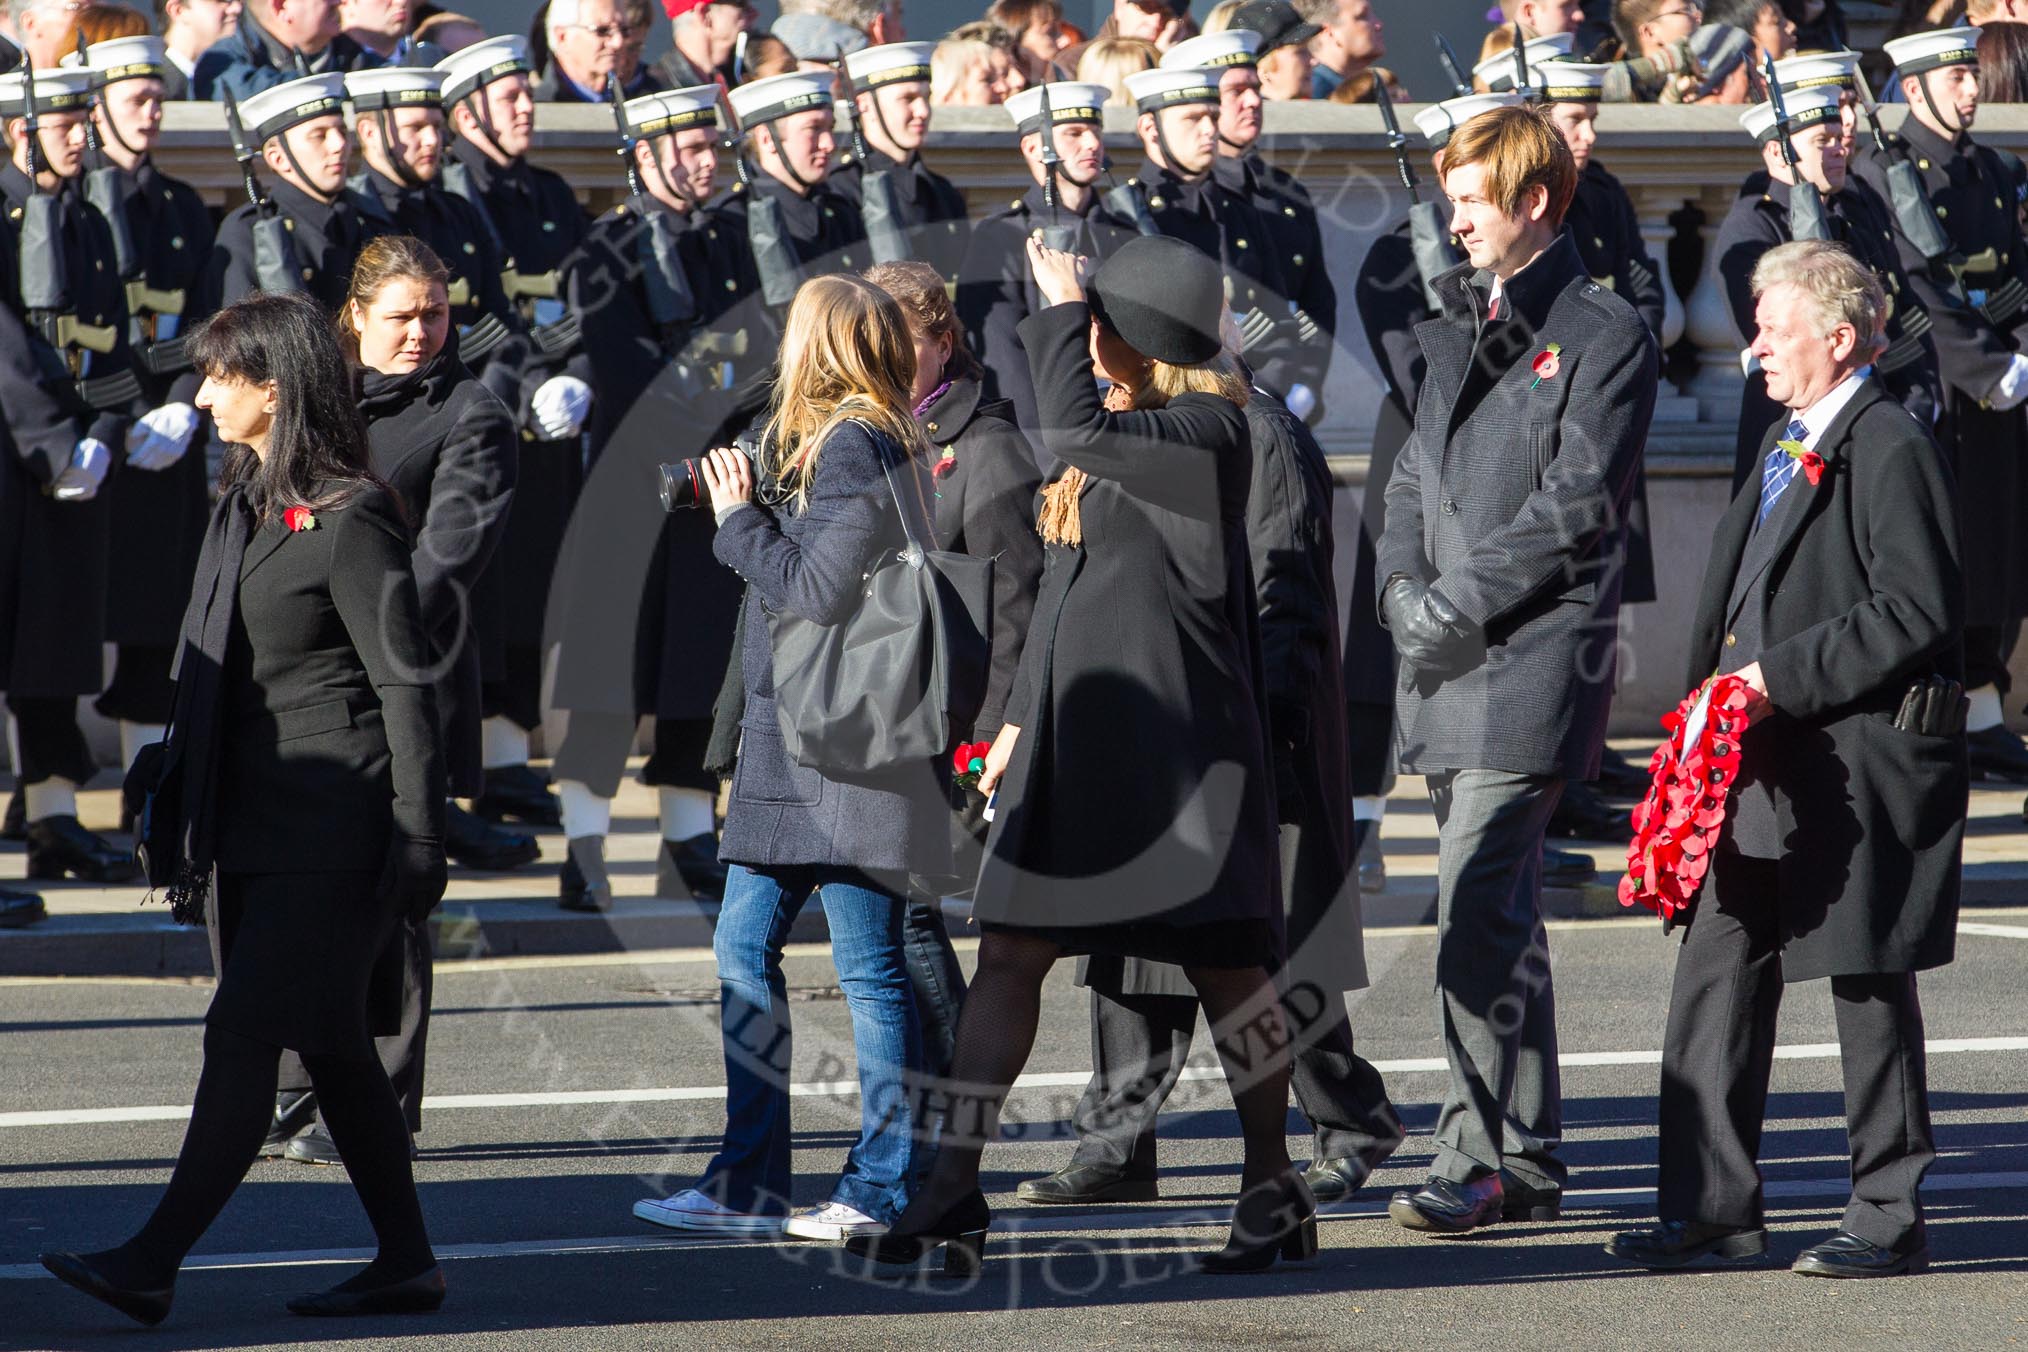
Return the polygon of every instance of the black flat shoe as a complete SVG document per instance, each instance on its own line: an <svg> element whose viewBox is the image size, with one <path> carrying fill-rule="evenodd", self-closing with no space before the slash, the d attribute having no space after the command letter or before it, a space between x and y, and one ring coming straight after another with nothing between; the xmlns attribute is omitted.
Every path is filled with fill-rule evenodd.
<svg viewBox="0 0 2028 1352"><path fill-rule="evenodd" d="M400 1282L358 1290L334 1290L294 1297L287 1302L287 1310L298 1315L316 1317L343 1317L434 1312L441 1307L448 1291L440 1266Z"/></svg>
<svg viewBox="0 0 2028 1352"><path fill-rule="evenodd" d="M474 814L489 821L498 822L511 818L531 826L556 827L562 824L560 802L540 773L525 765L493 768L485 771L483 791L473 803Z"/></svg>
<svg viewBox="0 0 2028 1352"><path fill-rule="evenodd" d="M83 1257L69 1252L49 1252L40 1255L40 1263L52 1274L70 1286L108 1305L140 1323L151 1327L160 1324L170 1312L174 1285L152 1290L133 1290L114 1285L101 1274Z"/></svg>
<svg viewBox="0 0 2028 1352"><path fill-rule="evenodd" d="M1276 1261L1299 1262L1315 1258L1319 1248L1316 1221L1317 1204L1302 1176L1293 1173L1243 1193L1235 1209L1233 1227L1225 1247L1202 1258L1199 1271L1214 1275L1238 1275L1267 1271Z"/></svg>
<svg viewBox="0 0 2028 1352"><path fill-rule="evenodd" d="M1926 1245L1919 1245L1905 1253L1874 1244L1850 1232L1840 1231L1831 1238L1803 1251L1792 1265L1792 1271L1800 1274L1841 1279L1890 1277L1925 1272L1929 1265L1929 1255Z"/></svg>
<svg viewBox="0 0 2028 1352"><path fill-rule="evenodd" d="M1401 1227L1421 1232L1451 1235L1464 1233L1499 1220L1504 1202L1504 1192L1498 1174L1463 1183L1432 1176L1420 1190L1402 1189L1390 1198L1389 1215Z"/></svg>
<svg viewBox="0 0 2028 1352"><path fill-rule="evenodd" d="M447 861L475 871L506 871L534 862L539 856L539 846L532 835L496 826L450 803L447 808L444 848Z"/></svg>
<svg viewBox="0 0 2028 1352"><path fill-rule="evenodd" d="M1651 1270L1677 1270L1709 1258L1720 1263L1757 1263L1767 1252L1767 1236L1764 1229L1733 1227L1668 1219L1654 1226L1621 1232L1603 1247L1609 1255Z"/></svg>
<svg viewBox="0 0 2028 1352"><path fill-rule="evenodd" d="M559 874L559 907L563 910L596 914L610 911L614 902L610 883L603 871L602 856L602 837L588 836L571 841ZM576 857L581 851L600 862L598 883L592 883Z"/></svg>
<svg viewBox="0 0 2028 1352"><path fill-rule="evenodd" d="M102 837L83 827L76 816L63 815L43 819L26 825L29 879L59 881L67 874L94 884L116 884L129 882L140 873L131 851L116 847Z"/></svg>
<svg viewBox="0 0 2028 1352"><path fill-rule="evenodd" d="M1149 1202L1159 1200L1155 1177L1137 1177L1110 1166L1072 1164L1047 1176L1023 1181L1016 1188L1017 1199L1038 1205L1064 1205Z"/></svg>
<svg viewBox="0 0 2028 1352"><path fill-rule="evenodd" d="M912 1233L854 1236L846 1240L847 1252L881 1265L913 1265L940 1247L944 1250L940 1275L956 1277L974 1276L979 1272L991 1214L982 1192L974 1190L926 1229Z"/></svg>

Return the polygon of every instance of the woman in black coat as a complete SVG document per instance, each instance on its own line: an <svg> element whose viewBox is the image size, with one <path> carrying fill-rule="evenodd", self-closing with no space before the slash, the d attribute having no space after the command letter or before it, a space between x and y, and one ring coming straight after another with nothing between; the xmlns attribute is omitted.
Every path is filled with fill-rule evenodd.
<svg viewBox="0 0 2028 1352"><path fill-rule="evenodd" d="M433 655L432 667L450 794L475 798L481 791L481 666L470 597L503 536L517 475L518 439L507 409L460 361L448 311L447 270L428 246L409 236L382 236L362 248L339 320L340 341L359 362L372 470L392 488L416 530L412 564ZM432 946L426 920L405 926L402 1016L398 1033L380 1040L379 1049L412 1132L419 1132L432 980ZM337 1164L336 1151L297 1065L284 1058L276 1123L263 1153L312 1164ZM533 861L539 852L532 836L496 828L447 802L446 856L450 861L476 868L508 868Z"/></svg>
<svg viewBox="0 0 2028 1352"><path fill-rule="evenodd" d="M207 1020L204 1062L182 1151L163 1199L134 1239L98 1254L46 1253L42 1262L63 1280L149 1325L167 1316L178 1267L244 1177L268 1130L282 1049L300 1052L380 1245L372 1265L331 1291L290 1301L297 1314L356 1314L436 1309L445 1295L411 1177L408 1130L371 1040L389 1021L397 924L429 910L442 895L444 775L425 628L411 569L409 535L398 500L372 473L348 368L324 311L309 297L262 294L227 308L192 335L190 351L206 378L197 398L231 447L184 626L171 735L163 754L137 762L131 783L154 792L141 827L151 875L186 924L215 913L223 939L223 965Z"/></svg>
<svg viewBox="0 0 2028 1352"><path fill-rule="evenodd" d="M990 664L983 702L972 728L953 730L956 742L995 741L1001 729L1039 584L1044 557L1031 506L1040 483L1031 446L1015 424L1012 403L984 399L981 368L965 346L963 331L940 273L929 264L913 261L878 264L864 275L899 302L916 346L917 371L910 398L933 451L933 521L942 549L995 560ZM903 941L923 1029L926 1064L932 1074L944 1074L954 1051L957 1018L967 985L943 922L942 895L963 895L977 874L987 829L983 793L953 784L953 864L950 878L919 880L911 895Z"/></svg>
<svg viewBox="0 0 2028 1352"><path fill-rule="evenodd" d="M1257 1050L1284 1045L1271 970L1281 957L1276 825L1258 694L1259 655L1245 516L1250 463L1246 382L1219 342L1223 284L1216 264L1180 241L1149 236L1126 243L1093 277L1089 307L1074 258L1030 241L1030 262L1049 307L1020 326L1041 408L1044 441L1059 462L1041 497L1046 572L1004 726L981 782L1000 793L973 907L985 931L951 1074L956 1105L930 1177L890 1235L854 1247L884 1262L908 1262L949 1239L946 1263L974 1261L989 1215L976 1185L981 1148L996 1132L1000 1096L1025 1064L1036 1031L1041 983L1066 952L1158 958L1183 965L1209 1014L1241 1120L1247 1155L1231 1244L1205 1262L1212 1271L1245 1271L1315 1251L1314 1204L1286 1154L1287 1063ZM1113 384L1103 406L1092 378L1093 362Z"/></svg>

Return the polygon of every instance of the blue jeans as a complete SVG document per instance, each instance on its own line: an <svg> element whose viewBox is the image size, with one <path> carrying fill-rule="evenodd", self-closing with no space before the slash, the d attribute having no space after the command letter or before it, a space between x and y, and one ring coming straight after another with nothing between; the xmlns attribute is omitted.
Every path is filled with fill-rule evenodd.
<svg viewBox="0 0 2028 1352"><path fill-rule="evenodd" d="M731 864L713 944L720 980L727 1095L725 1140L698 1187L722 1204L744 1212L786 1213L791 1182L790 1076L793 1039L781 962L788 931L813 890L824 904L838 978L850 1009L861 1096L861 1130L831 1197L881 1221L892 1221L905 1206L914 1169L915 1112L905 1074L921 1071L921 1037L902 945L904 897L881 889L855 869L773 865L764 871Z"/></svg>

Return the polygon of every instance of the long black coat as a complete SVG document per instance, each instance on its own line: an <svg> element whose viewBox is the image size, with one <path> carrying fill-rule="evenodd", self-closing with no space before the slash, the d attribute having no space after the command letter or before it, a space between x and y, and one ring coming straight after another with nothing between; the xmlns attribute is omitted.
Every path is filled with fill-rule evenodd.
<svg viewBox="0 0 2028 1352"><path fill-rule="evenodd" d="M395 491L415 529L413 571L433 654L437 711L442 722L444 758L452 794L470 797L481 792L481 664L472 608L473 591L503 537L517 481L518 443L508 411L457 358L455 331L441 352L422 368L399 376L366 371L360 408L367 420L373 468Z"/></svg>
<svg viewBox="0 0 2028 1352"><path fill-rule="evenodd" d="M359 248L368 240L394 231L393 222L377 204L348 189L331 203L320 202L276 177L265 182L266 190L286 222L305 290L335 313L347 293ZM220 225L204 277L204 308L207 313L260 291L251 229L257 210L248 203L231 212Z"/></svg>
<svg viewBox="0 0 2028 1352"><path fill-rule="evenodd" d="M1968 782L1963 736L1928 736L1896 729L1892 719L1912 678L1955 674L1962 613L1960 563L1949 475L1926 433L1876 382L1868 380L1816 443L1827 469L1815 487L1798 474L1764 528L1783 532L1758 576L1739 577L1758 509L1758 483L1741 490L1717 528L1692 633L1688 680L1694 686L1719 665L1728 638L1748 607L1763 639L1758 658L1776 713L1750 729L1742 746L1742 771L1771 788L1782 842L1778 890L1765 902L1780 911L1784 979L1918 970L1945 964L1953 956ZM1763 454L1780 434L1780 424L1768 429Z"/></svg>
<svg viewBox="0 0 2028 1352"><path fill-rule="evenodd" d="M1028 926L1196 927L1210 922L1280 921L1273 797L1258 697L1258 645L1244 516L1250 463L1245 414L1225 398L1184 393L1159 410L1104 412L1091 374L1086 304L1053 305L1020 326L1041 406L1046 451L1091 476L1080 500L1083 546L1047 545L1044 578L1006 718L1023 729L999 790L999 805L972 909L978 920Z"/></svg>
<svg viewBox="0 0 2028 1352"><path fill-rule="evenodd" d="M17 229L30 192L28 179L9 162L0 166L0 203L6 223L0 230L0 415L4 415L5 467L0 469L0 689L14 695L60 697L89 694L101 689L108 586L110 495L118 467L111 469L97 496L87 501L60 501L43 491L68 465L77 440L93 434L117 457L125 441L126 411L94 411L79 401L71 381L59 375L64 359L37 334L31 335L19 293ZM72 181L60 189L60 226L70 301L81 322L113 328L119 336L113 352L91 354L90 377L112 377L129 367L125 297L115 269L108 224Z"/></svg>
<svg viewBox="0 0 2028 1352"><path fill-rule="evenodd" d="M1375 567L1379 586L1398 573L1425 581L1484 635L1485 659L1460 674L1439 678L1403 662L1397 686L1397 743L1404 770L1486 768L1587 779L1595 776L1612 695L1627 509L1654 405L1659 370L1655 342L1633 307L1589 279L1567 232L1505 285L1500 319L1485 320L1488 279L1462 264L1438 279L1444 314L1415 328L1428 365L1414 424L1386 489L1386 525ZM1556 374L1538 377L1532 366L1551 341L1561 345Z"/></svg>
<svg viewBox="0 0 2028 1352"><path fill-rule="evenodd" d="M863 206L863 177L869 170L889 172L913 258L934 266L949 284L958 282L972 231L964 196L949 179L931 170L917 154L904 165L869 147L866 161L848 152L833 170L826 182L857 209Z"/></svg>
<svg viewBox="0 0 2028 1352"><path fill-rule="evenodd" d="M1044 308L1026 259L1027 238L1054 223L1073 231L1072 251L1089 258L1095 267L1136 233L1131 223L1114 219L1093 193L1082 216L1060 206L1052 213L1038 184L1000 211L983 218L974 228L954 301L971 349L985 367L984 398L1012 402L1017 426L1034 441L1039 429L1036 394L1019 331L1022 320Z"/></svg>
<svg viewBox="0 0 2028 1352"><path fill-rule="evenodd" d="M775 700L769 615L780 611L831 626L847 620L860 600L862 577L882 554L907 543L873 432L847 421L824 441L805 509L797 513L757 504L732 513L718 529L714 552L750 586L741 651L744 704L739 751L719 853L720 859L756 867L811 864L940 875L949 870L948 767L938 764L908 767L848 783L793 762L785 749ZM918 539L927 531L927 467L915 465L897 469L901 501L915 516Z"/></svg>
<svg viewBox="0 0 2028 1352"><path fill-rule="evenodd" d="M111 576L117 581L108 594L107 639L111 642L173 647L209 515L208 426L201 422L184 455L170 467L152 471L123 469L111 485ZM129 341L138 354L201 320L202 280L214 237L211 216L200 195L188 185L158 172L151 161L144 161L135 172L118 172L123 207L140 265L135 279L154 292L182 294L181 313L131 315ZM193 400L199 379L194 371L155 373L138 361L147 409Z"/></svg>

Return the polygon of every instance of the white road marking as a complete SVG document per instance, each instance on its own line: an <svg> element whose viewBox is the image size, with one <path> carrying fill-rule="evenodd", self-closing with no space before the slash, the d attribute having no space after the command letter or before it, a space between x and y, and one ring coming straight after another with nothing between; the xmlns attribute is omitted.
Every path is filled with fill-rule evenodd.
<svg viewBox="0 0 2028 1352"><path fill-rule="evenodd" d="M423 1107L429 1110L488 1109L722 1100L725 1086L708 1086L449 1094L426 1096ZM86 1125L135 1122L187 1120L190 1110L187 1106L159 1105L89 1109L0 1111L0 1128ZM1934 1039L1925 1044L1930 1055L1965 1053L2001 1053L2028 1050L2028 1036ZM1661 1064L1660 1050L1568 1052L1558 1058L1564 1068ZM1021 1089L1081 1087L1089 1080L1090 1070L1022 1074L1015 1086ZM849 1097L859 1092L856 1080L792 1083L789 1093L796 1097ZM1781 1046L1773 1053L1778 1060L1834 1059L1839 1053L1835 1042ZM1402 1074L1447 1071L1442 1058L1416 1058L1374 1062L1380 1072ZM1180 1077L1185 1080L1216 1080L1223 1074L1216 1066L1187 1066Z"/></svg>
<svg viewBox="0 0 2028 1352"><path fill-rule="evenodd" d="M1958 926L1958 933L1987 937L2028 938L2028 927L2008 926L1983 922L1961 921Z"/></svg>
<svg viewBox="0 0 2028 1352"><path fill-rule="evenodd" d="M1222 1227L1230 1222L1230 1201L1207 1198L1199 1205L1114 1208L1098 1212L1053 1212L996 1220L995 1242L1004 1254L1012 1236L1041 1238L1068 1233ZM779 1241L748 1236L716 1236L672 1231L600 1237L540 1239L441 1245L434 1250L440 1260L593 1255L627 1252L776 1247ZM368 1248L195 1255L186 1261L183 1272L365 1263L374 1256ZM1567 1189L1564 1196L1566 1215L1595 1210L1644 1209L1652 1204L1654 1188ZM1923 1182L1924 1193L2028 1188L2028 1171L1930 1174ZM1842 1199L1850 1194L1848 1175L1768 1181L1763 1192L1769 1200ZM1376 1197L1325 1208L1318 1217L1325 1222L1378 1218L1386 1214L1386 1201ZM39 1264L0 1265L0 1280L32 1280L50 1277ZM815 1245L808 1248L822 1252L829 1246Z"/></svg>

